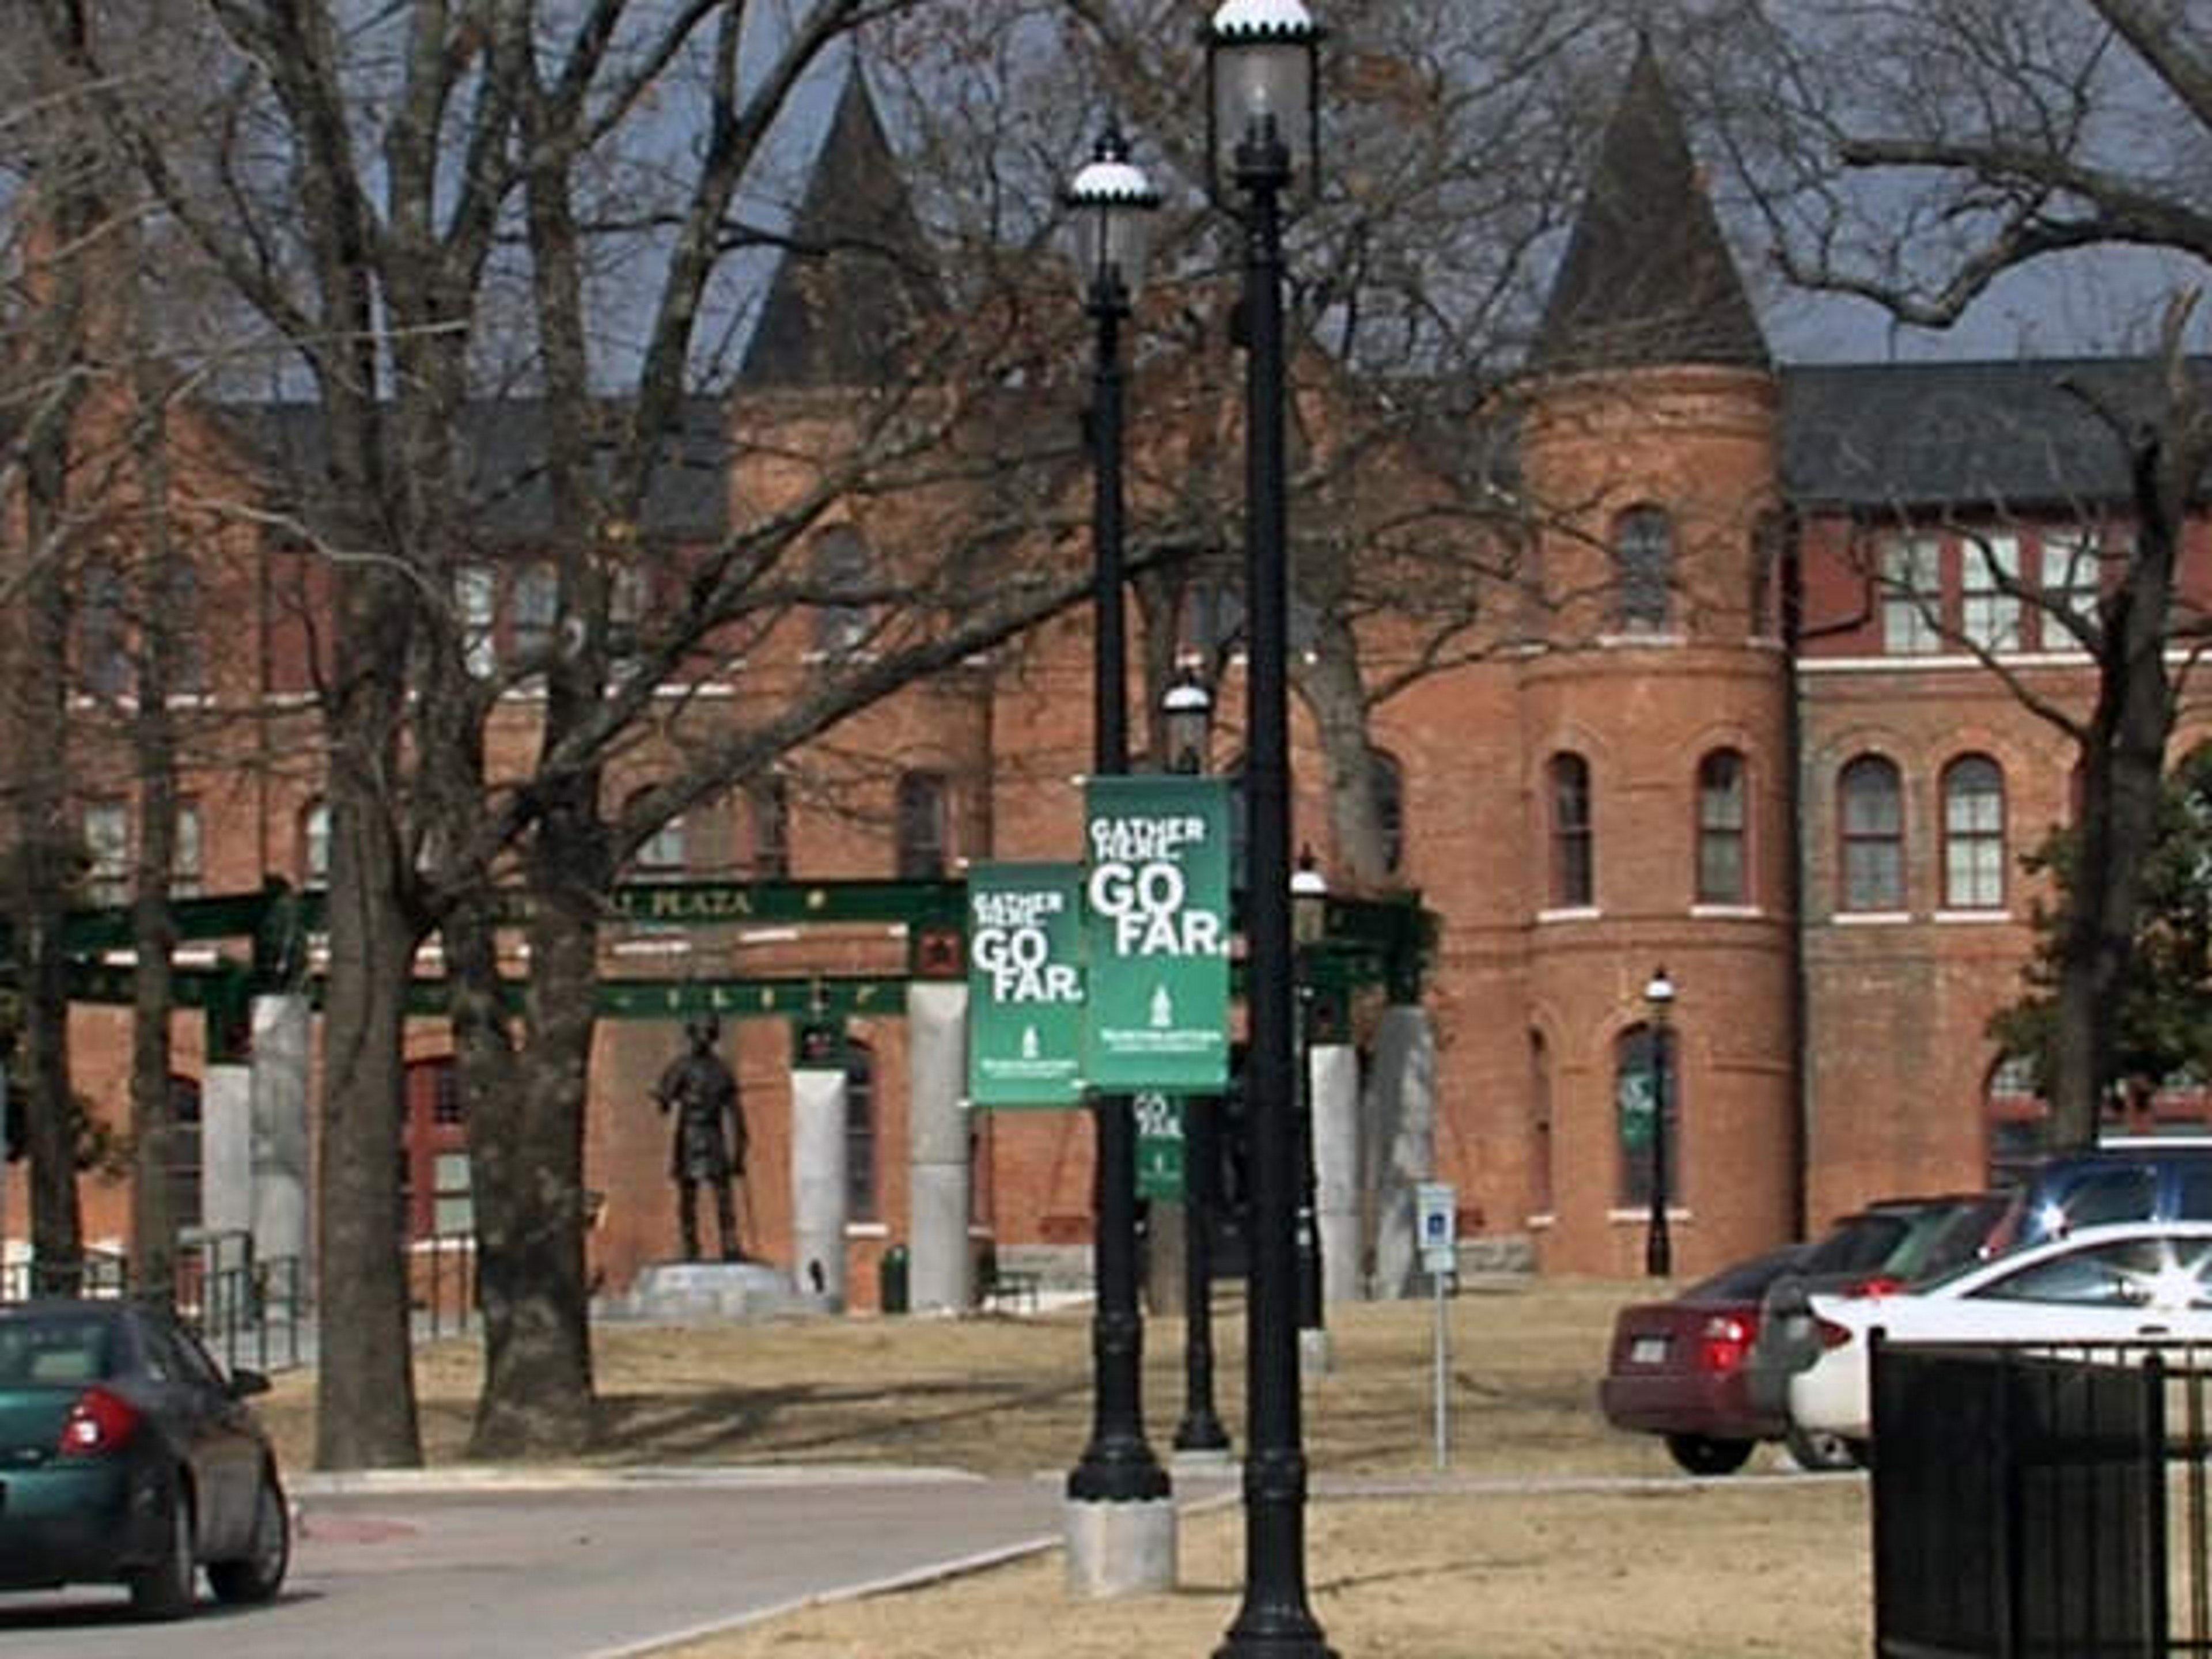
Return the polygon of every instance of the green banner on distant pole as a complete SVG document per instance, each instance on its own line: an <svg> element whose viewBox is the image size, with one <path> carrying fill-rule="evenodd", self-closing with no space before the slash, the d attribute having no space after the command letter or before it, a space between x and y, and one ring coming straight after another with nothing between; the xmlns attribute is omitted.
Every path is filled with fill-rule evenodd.
<svg viewBox="0 0 2212 1659"><path fill-rule="evenodd" d="M1085 784L1087 993L1084 1076L1091 1088L1105 1092L1219 1093L1227 1085L1230 975L1229 783L1218 778L1146 775L1094 777Z"/></svg>
<svg viewBox="0 0 2212 1659"><path fill-rule="evenodd" d="M1135 1187L1137 1197L1179 1202L1186 1198L1186 1146L1184 1105L1182 1100L1151 1091L1134 1096L1131 1101L1137 1130Z"/></svg>
<svg viewBox="0 0 2212 1659"><path fill-rule="evenodd" d="M969 984L968 1098L974 1106L998 1108L1068 1107L1080 1102L1085 997L1082 968L1081 868L1070 863L974 864L968 877Z"/></svg>

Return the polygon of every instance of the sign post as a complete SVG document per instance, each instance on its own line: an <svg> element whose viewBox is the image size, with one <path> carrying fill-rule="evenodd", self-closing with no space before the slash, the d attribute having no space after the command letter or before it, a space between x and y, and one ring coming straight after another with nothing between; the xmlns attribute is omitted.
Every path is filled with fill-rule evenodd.
<svg viewBox="0 0 2212 1659"><path fill-rule="evenodd" d="M1086 783L1086 966L1088 1019L1085 1022L1084 1081L1100 1093L1218 1094L1227 1084L1229 991L1229 822L1227 783L1214 778L1150 775L1094 777Z"/></svg>
<svg viewBox="0 0 2212 1659"><path fill-rule="evenodd" d="M1417 1231L1422 1266L1432 1281L1434 1310L1434 1423L1436 1468L1441 1473L1449 1467L1448 1417L1449 1336L1444 1285L1456 1268L1455 1189L1448 1183L1422 1182L1416 1187Z"/></svg>
<svg viewBox="0 0 2212 1659"><path fill-rule="evenodd" d="M969 877L969 1102L973 1107L1074 1107L1082 1097L1081 1054L1085 1006L1079 867L1073 864L977 864Z"/></svg>

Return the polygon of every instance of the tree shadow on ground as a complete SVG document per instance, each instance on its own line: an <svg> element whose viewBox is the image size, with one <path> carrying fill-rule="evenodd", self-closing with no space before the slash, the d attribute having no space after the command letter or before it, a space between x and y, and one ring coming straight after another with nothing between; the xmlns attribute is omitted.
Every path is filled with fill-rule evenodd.
<svg viewBox="0 0 2212 1659"><path fill-rule="evenodd" d="M1089 1389L1086 1379L1054 1381L979 1377L878 1387L812 1383L785 1387L611 1393L598 1401L595 1443L598 1450L625 1462L834 1453L866 1462L943 1462L945 1450L973 1452L980 1441L973 1425L993 1416L1062 1409Z"/></svg>

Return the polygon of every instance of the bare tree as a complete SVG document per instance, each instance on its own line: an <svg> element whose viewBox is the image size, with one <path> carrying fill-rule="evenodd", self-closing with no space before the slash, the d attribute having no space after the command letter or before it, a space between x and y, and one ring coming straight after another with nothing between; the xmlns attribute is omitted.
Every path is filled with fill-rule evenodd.
<svg viewBox="0 0 2212 1659"><path fill-rule="evenodd" d="M1686 37L1709 65L1715 116L1790 280L1875 303L1903 324L1940 329L1958 321L2014 270L2080 249L2165 248L2198 264L2212 257L2212 199L2203 186L2204 157L2212 152L2212 40L2185 8L2153 0L2039 0L1994 9L1959 0L1913 7L1754 3L1714 8ZM2204 384L2185 357L2199 269L2163 311L2146 392L2124 403L2084 386L2118 458L2114 492L2136 522L2132 538L2101 549L2099 603L2081 609L2014 580L2010 587L2087 651L2095 672L2087 702L2033 698L2028 703L2075 741L2081 757L2080 862L2058 954L2052 1107L2058 1144L2091 1141L2115 1060L2108 1012L2126 970L2186 650L2202 619L2176 599L2183 526L2202 494L2212 441ZM2141 319L2113 318L2113 335L2142 334Z"/></svg>

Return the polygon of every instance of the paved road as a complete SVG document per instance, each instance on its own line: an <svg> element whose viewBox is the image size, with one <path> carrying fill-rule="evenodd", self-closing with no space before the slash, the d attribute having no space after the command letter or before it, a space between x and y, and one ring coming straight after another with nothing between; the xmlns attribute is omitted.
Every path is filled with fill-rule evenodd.
<svg viewBox="0 0 2212 1659"><path fill-rule="evenodd" d="M118 1592L86 1590L45 1596L0 1596L0 1656L61 1659L478 1659L488 1654L529 1655L534 1659L604 1659L656 1641L852 1585L894 1578L1060 1534L1059 1482L752 1477L632 1487L437 1494L394 1492L307 1498L288 1591L275 1607L239 1611L205 1607L196 1619L157 1632L131 1621Z"/></svg>

